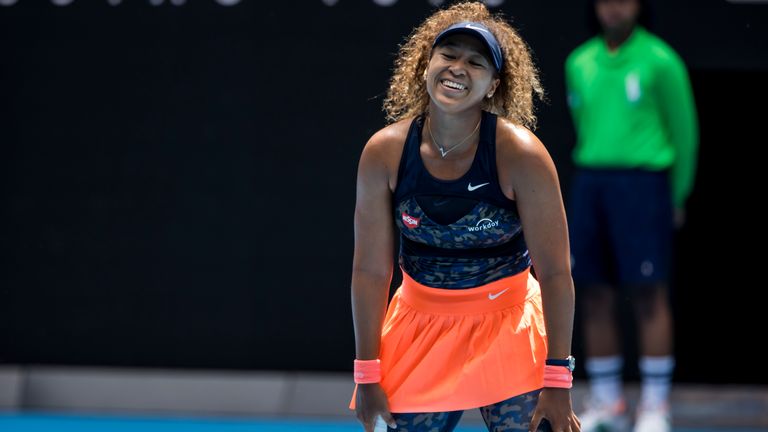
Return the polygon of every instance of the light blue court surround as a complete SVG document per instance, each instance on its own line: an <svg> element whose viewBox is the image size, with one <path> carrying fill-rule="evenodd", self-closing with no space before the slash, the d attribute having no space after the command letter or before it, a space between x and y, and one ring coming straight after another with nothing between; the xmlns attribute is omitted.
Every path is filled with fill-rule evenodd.
<svg viewBox="0 0 768 432"><path fill-rule="evenodd" d="M173 432L335 432L359 432L363 430L357 421L352 418L348 421L334 421L318 419L293 419L247 420L216 418L181 418L136 416L131 417L100 415L34 414L0 413L0 431L5 432ZM718 429L697 429L677 428L674 432L766 432L765 430L736 428ZM481 426L460 426L454 432L482 432L486 429Z"/></svg>

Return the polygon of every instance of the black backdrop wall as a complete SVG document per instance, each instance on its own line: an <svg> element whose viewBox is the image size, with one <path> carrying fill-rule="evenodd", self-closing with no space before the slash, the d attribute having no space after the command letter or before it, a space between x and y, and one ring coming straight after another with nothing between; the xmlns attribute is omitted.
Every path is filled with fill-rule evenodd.
<svg viewBox="0 0 768 432"><path fill-rule="evenodd" d="M106 1L76 1L62 8L45 1L23 0L0 9L0 255L0 363L348 371L354 351L349 291L353 239L352 222L357 162L364 142L384 123L380 107L398 44L432 9L426 1L408 0L385 8L368 1L342 1L331 8L318 1L244 1L229 8L207 0L157 6L137 0L112 6ZM762 290L757 189L765 164L755 155L765 140L761 127L768 63L766 52L768 6L707 0L656 3L654 30L672 44L689 64L699 109L702 138L698 181L688 209L688 225L679 233L674 297L677 320L678 381L768 382L740 367L745 356L753 356L762 309L756 300ZM534 51L550 101L539 106L539 135L553 154L567 195L573 132L564 101L562 67L567 52L588 37L584 5L580 1L507 1L499 9L512 19ZM574 350L580 354L578 333Z"/></svg>

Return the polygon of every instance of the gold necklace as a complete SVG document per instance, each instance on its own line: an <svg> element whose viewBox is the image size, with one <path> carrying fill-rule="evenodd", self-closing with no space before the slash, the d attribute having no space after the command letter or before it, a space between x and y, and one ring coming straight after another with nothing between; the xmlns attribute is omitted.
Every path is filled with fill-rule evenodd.
<svg viewBox="0 0 768 432"><path fill-rule="evenodd" d="M463 140L446 151L443 147L439 145L435 139L431 130L431 117L427 118L428 124L428 130L432 141L436 146L440 152L443 159L451 151L458 147L468 140L478 129L480 125L482 118L478 123L472 132Z"/></svg>

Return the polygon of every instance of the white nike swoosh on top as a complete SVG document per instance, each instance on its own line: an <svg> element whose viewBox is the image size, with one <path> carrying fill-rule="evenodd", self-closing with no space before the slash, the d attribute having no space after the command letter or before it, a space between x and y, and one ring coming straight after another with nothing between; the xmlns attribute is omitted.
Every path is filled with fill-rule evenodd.
<svg viewBox="0 0 768 432"><path fill-rule="evenodd" d="M466 23L465 28L469 28L475 30L487 33L489 33L489 31L483 28L473 26L472 24L467 24Z"/></svg>
<svg viewBox="0 0 768 432"><path fill-rule="evenodd" d="M467 187L468 191L472 191L488 184L490 184L487 182L479 185L473 186L471 184L471 182L470 182Z"/></svg>
<svg viewBox="0 0 768 432"><path fill-rule="evenodd" d="M488 297L490 300L494 300L495 299L502 294L508 290L510 288L507 288L505 289L494 295L495 294L488 293Z"/></svg>

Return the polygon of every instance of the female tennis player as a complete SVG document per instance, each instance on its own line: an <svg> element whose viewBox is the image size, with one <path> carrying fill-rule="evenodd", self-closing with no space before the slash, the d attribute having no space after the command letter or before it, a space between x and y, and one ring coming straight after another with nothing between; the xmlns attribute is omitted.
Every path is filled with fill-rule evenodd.
<svg viewBox="0 0 768 432"><path fill-rule="evenodd" d="M436 12L417 27L401 47L384 106L390 124L374 134L363 149L359 163L354 221L355 241L351 291L356 344L355 387L349 407L370 432L378 415L395 431L453 431L465 409L479 408L489 431L535 431L546 418L554 431L579 432L579 421L572 411L570 392L574 359L570 355L575 296L570 271L567 225L555 166L545 147L530 129L534 126L533 99L543 93L528 48L514 29L500 16L491 14L481 2L464 2ZM404 279L387 306L393 266L395 224L400 234L399 264Z"/></svg>

